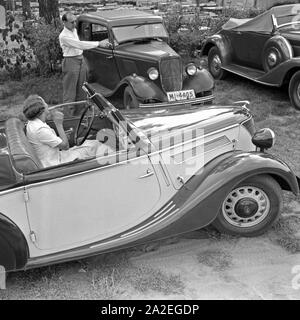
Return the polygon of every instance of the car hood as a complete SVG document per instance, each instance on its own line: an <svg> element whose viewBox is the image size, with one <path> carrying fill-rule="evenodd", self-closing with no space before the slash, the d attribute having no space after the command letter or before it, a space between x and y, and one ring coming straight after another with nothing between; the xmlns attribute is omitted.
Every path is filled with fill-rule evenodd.
<svg viewBox="0 0 300 320"><path fill-rule="evenodd" d="M142 130L147 136L152 137L159 135L169 134L172 131L182 130L183 133L191 129L202 129L204 134L208 134L220 130L239 124L250 118L251 114L247 108L239 106L217 106L201 107L197 106L188 108L184 107L179 108L175 107L163 109L146 108L138 111L130 110L122 112L128 120L132 121L134 125Z"/></svg>
<svg viewBox="0 0 300 320"><path fill-rule="evenodd" d="M119 52L123 52L128 53L135 55L140 55L144 57L146 56L151 57L157 58L158 59L162 57L174 56L178 57L179 56L167 43L159 41L152 40L149 42L145 42L141 43L137 42L133 43L120 45Z"/></svg>

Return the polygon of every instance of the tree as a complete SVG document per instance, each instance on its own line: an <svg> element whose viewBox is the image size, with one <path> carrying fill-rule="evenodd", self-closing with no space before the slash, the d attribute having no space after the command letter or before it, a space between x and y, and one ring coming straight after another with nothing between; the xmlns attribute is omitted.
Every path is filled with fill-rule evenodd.
<svg viewBox="0 0 300 320"><path fill-rule="evenodd" d="M31 19L32 15L31 13L30 0L22 0L22 7L23 15L26 20L29 19Z"/></svg>
<svg viewBox="0 0 300 320"><path fill-rule="evenodd" d="M6 3L6 9L9 10L14 11L15 9L15 1L13 0L7 0Z"/></svg>
<svg viewBox="0 0 300 320"><path fill-rule="evenodd" d="M39 16L45 19L46 23L50 25L53 20L55 22L56 19L59 19L60 15L59 16L58 0L38 0L39 6Z"/></svg>

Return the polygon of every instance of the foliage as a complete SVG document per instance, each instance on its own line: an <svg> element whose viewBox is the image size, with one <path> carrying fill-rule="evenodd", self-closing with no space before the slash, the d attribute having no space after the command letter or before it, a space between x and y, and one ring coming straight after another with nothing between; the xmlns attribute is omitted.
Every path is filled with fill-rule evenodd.
<svg viewBox="0 0 300 320"><path fill-rule="evenodd" d="M37 63L37 70L38 74L42 75L46 75L54 73L58 71L60 63L62 59L62 52L59 43L58 37L62 27L59 21L55 21L51 24L47 24L44 19L38 19L30 23L24 25L24 35L32 49L36 57Z"/></svg>
<svg viewBox="0 0 300 320"><path fill-rule="evenodd" d="M25 72L26 73L30 69L31 69L34 62L34 58L32 50L28 46L24 37L22 30L12 14L8 14L6 21L6 27L0 30L0 67L1 75L4 79L8 76L13 79L20 80Z"/></svg>
<svg viewBox="0 0 300 320"><path fill-rule="evenodd" d="M173 49L183 56L190 57L195 57L200 49L206 37L219 31L222 25L232 17L237 18L252 18L263 12L261 10L253 8L249 9L240 10L232 8L226 8L216 17L208 16L196 11L194 15L190 16L185 15L184 13L180 11L176 13L170 14L165 18L165 24L170 36L170 44Z"/></svg>

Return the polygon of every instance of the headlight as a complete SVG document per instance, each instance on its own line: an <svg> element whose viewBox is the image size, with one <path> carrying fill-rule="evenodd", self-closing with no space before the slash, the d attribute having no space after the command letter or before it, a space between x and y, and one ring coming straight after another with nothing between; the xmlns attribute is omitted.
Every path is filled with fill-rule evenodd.
<svg viewBox="0 0 300 320"><path fill-rule="evenodd" d="M158 78L159 74L158 70L155 68L153 67L149 69L147 73L148 73L149 78L154 81L155 80Z"/></svg>
<svg viewBox="0 0 300 320"><path fill-rule="evenodd" d="M193 63L189 63L186 67L186 73L191 76L195 75L197 71L197 68L195 64Z"/></svg>
<svg viewBox="0 0 300 320"><path fill-rule="evenodd" d="M264 128L259 130L253 135L252 139L252 143L257 147L261 149L261 151L264 151L264 149L268 149L272 147L275 143L275 134L271 129L267 128Z"/></svg>

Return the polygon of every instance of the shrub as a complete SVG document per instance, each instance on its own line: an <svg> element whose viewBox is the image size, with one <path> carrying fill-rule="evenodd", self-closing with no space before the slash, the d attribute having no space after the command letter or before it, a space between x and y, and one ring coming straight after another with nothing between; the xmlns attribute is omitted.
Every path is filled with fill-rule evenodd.
<svg viewBox="0 0 300 320"><path fill-rule="evenodd" d="M31 68L34 63L34 59L32 51L27 45L22 32L19 25L15 21L15 17L11 14L7 14L6 27L0 30L0 83L10 78L16 80L21 80L23 75Z"/></svg>
<svg viewBox="0 0 300 320"><path fill-rule="evenodd" d="M36 58L37 66L37 71L39 75L45 75L52 74L58 71L62 58L62 52L59 43L58 37L62 27L59 21L55 21L51 24L46 24L45 19L38 19L24 25L24 35L33 51Z"/></svg>
<svg viewBox="0 0 300 320"><path fill-rule="evenodd" d="M181 55L187 57L196 57L205 39L209 36L219 31L222 25L232 17L237 18L253 18L264 11L253 8L242 10L231 8L222 10L224 11L217 17L210 17L197 12L191 17L186 18L183 12L179 12L168 15L164 21L170 37L170 44L173 49Z"/></svg>

